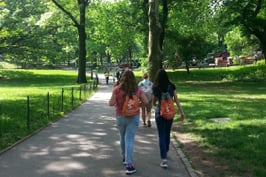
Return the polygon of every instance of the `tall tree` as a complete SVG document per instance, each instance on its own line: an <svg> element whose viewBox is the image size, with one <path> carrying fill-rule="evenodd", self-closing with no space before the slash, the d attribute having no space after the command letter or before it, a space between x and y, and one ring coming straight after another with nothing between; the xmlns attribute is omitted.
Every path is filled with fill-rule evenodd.
<svg viewBox="0 0 266 177"><path fill-rule="evenodd" d="M260 43L260 47L264 54L266 53L266 30L265 32L266 26L266 1L264 0L234 0L236 1L231 1L215 2L216 11L219 16L217 17L222 20L221 21L221 25L224 25L225 27L238 26L242 27L242 31L248 38L251 34L252 35L256 36Z"/></svg>
<svg viewBox="0 0 266 177"><path fill-rule="evenodd" d="M163 47L164 57L168 61L168 66L176 67L181 65L182 61L187 64L186 67L189 74L189 64L193 57L200 59L204 57L209 49L209 45L208 38L212 35L213 31L208 28L210 21L208 1L204 0L199 1L189 0L180 0L178 1L168 1L168 14L167 23L165 31L164 48ZM215 27L211 29L216 29Z"/></svg>
<svg viewBox="0 0 266 177"><path fill-rule="evenodd" d="M162 29L161 25L159 21L159 14L158 12L159 4L158 0L150 0L149 3L149 9L148 13L149 23L149 50L148 59L149 65L148 69L150 77L150 78L153 82L154 78L155 74L156 74L157 70L161 68L162 58L162 51L160 45L160 35L162 31Z"/></svg>
<svg viewBox="0 0 266 177"><path fill-rule="evenodd" d="M77 29L78 32L79 48L78 73L77 83L87 83L86 74L86 32L85 28L86 20L86 8L89 4L89 0L77 0L79 12L79 21L77 20L73 14L74 12L72 13L65 8L55 0L52 0L53 3L60 9L72 20L73 24Z"/></svg>
<svg viewBox="0 0 266 177"><path fill-rule="evenodd" d="M140 9L136 7L138 4L126 0L122 1L116 2L95 3L91 4L88 9L88 17L91 28L87 31L89 39L86 41L94 41L93 43L100 47L93 47L95 52L100 53L104 53L108 67L110 61L120 63L131 63L133 58L134 60L140 56L140 49L142 49L141 38L143 38L143 34L139 30L140 26L145 26L141 24L141 16L143 19L143 15L139 14Z"/></svg>
<svg viewBox="0 0 266 177"><path fill-rule="evenodd" d="M2 55L4 59L8 61L17 63L18 65L33 64L40 63L42 59L47 57L45 44L49 39L48 35L40 25L43 18L47 13L47 9L48 3L43 0L36 1L32 0L23 0L19 1L13 0L5 0L0 2L0 55Z"/></svg>
<svg viewBox="0 0 266 177"><path fill-rule="evenodd" d="M163 45L165 36L165 32L167 24L168 16L168 1L166 0L162 0L162 17L161 21L162 31L160 35L160 45L162 51L163 49Z"/></svg>

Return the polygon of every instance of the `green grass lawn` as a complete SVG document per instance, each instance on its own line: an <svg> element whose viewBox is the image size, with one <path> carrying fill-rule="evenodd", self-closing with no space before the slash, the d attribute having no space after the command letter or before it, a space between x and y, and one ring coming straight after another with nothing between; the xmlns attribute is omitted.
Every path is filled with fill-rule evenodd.
<svg viewBox="0 0 266 177"><path fill-rule="evenodd" d="M93 88L91 82L87 85L80 85L75 83L77 76L77 71L49 70L20 70L12 69L6 70L2 69L0 72L0 150L12 144L42 127L54 121L66 113L70 111L79 105L93 93ZM27 103L29 97L29 105ZM29 113L26 109L29 108ZM89 77L87 81L90 81Z"/></svg>

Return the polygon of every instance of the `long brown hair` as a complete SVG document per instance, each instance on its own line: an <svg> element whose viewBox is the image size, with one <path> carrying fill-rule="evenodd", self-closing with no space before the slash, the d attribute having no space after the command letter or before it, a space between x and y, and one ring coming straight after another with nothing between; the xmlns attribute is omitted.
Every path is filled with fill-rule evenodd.
<svg viewBox="0 0 266 177"><path fill-rule="evenodd" d="M125 70L127 71L124 71L119 81L119 85L121 89L126 93L124 94L130 95L135 94L137 91L138 87L134 73L130 70Z"/></svg>

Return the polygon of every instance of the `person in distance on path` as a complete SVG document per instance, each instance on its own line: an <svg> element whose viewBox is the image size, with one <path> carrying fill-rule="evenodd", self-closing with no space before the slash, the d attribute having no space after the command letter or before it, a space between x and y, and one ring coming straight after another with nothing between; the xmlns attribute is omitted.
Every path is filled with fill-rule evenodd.
<svg viewBox="0 0 266 177"><path fill-rule="evenodd" d="M148 99L149 103L146 105L144 105L143 104L141 113L143 124L145 126L151 127L151 117L152 101L152 89L153 83L148 79L148 75L146 72L143 76L143 80L139 82L138 87L143 91L145 95ZM146 123L146 119L147 117L147 121Z"/></svg>

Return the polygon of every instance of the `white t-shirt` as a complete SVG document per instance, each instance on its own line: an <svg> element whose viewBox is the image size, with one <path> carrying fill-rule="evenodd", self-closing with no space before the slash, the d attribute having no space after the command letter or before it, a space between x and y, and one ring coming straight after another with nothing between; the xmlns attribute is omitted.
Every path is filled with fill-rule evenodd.
<svg viewBox="0 0 266 177"><path fill-rule="evenodd" d="M144 93L148 99L150 102L152 98L152 89L153 83L150 81L146 79L145 79L141 81L140 81L138 85L139 87Z"/></svg>

